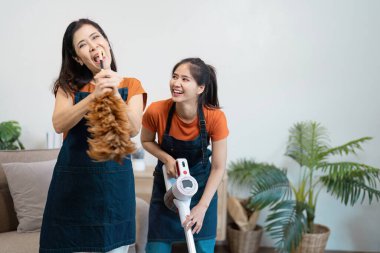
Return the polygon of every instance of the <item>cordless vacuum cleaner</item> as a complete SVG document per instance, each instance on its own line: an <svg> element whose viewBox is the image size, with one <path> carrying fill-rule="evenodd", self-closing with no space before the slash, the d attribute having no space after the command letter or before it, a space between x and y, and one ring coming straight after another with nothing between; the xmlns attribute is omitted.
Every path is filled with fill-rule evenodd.
<svg viewBox="0 0 380 253"><path fill-rule="evenodd" d="M177 178L168 178L168 177L165 165L162 166L163 170L164 177L166 189L167 191L164 197L164 201L166 206L173 211L179 213L181 224L186 220L186 216L190 214L190 209L191 197L197 192L198 188L198 184L196 180L190 175L188 164L186 159L176 159ZM185 227L184 230L187 243L188 253L196 253L195 245L193 235L191 229L187 230L187 232Z"/></svg>

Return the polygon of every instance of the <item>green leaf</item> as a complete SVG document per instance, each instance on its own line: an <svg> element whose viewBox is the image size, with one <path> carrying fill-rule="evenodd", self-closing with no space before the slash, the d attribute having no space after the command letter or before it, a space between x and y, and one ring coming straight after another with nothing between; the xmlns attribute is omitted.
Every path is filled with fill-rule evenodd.
<svg viewBox="0 0 380 253"><path fill-rule="evenodd" d="M373 139L372 137L363 137L349 142L340 146L329 149L324 152L321 153L320 156L335 155L341 155L356 154L357 149L358 150L362 150L362 146L360 144Z"/></svg>
<svg viewBox="0 0 380 253"><path fill-rule="evenodd" d="M378 170L365 170L357 169L355 170L349 171L343 175L329 175L321 177L321 181L327 188L327 192L330 193L337 198L346 205L354 205L359 201L363 203L367 196L369 204L371 204L373 200L380 201L380 191L376 189L377 187L377 183L380 179Z"/></svg>
<svg viewBox="0 0 380 253"><path fill-rule="evenodd" d="M18 145L21 150L24 150L25 148L23 144L22 144L20 140L17 140Z"/></svg>
<svg viewBox="0 0 380 253"><path fill-rule="evenodd" d="M295 160L301 167L305 166L309 168L313 168L319 161L324 159L324 157L319 155L319 154L328 149L328 137L326 129L319 124L313 121L306 121L297 123L289 130L290 134L287 147L285 154Z"/></svg>
<svg viewBox="0 0 380 253"><path fill-rule="evenodd" d="M227 174L228 172L229 183L231 186L240 188L241 187L250 188L257 178L260 173L270 170L276 170L277 168L276 166L269 164L256 162L252 159L240 159L235 162L232 162L229 164Z"/></svg>
<svg viewBox="0 0 380 253"><path fill-rule="evenodd" d="M302 234L306 231L306 218L304 212L306 209L307 205L304 203L297 202L293 200L286 200L278 203L270 209L270 215L268 215L267 220L266 230L269 234L275 241L275 245L278 252L284 252L288 253L297 248L302 238Z"/></svg>
<svg viewBox="0 0 380 253"><path fill-rule="evenodd" d="M258 163L257 163L253 160L243 159L241 159L235 162L231 162L229 165L227 173L228 173L229 182L232 184L242 186L247 186L251 185L255 177L256 171L257 170L261 168L258 168Z"/></svg>
<svg viewBox="0 0 380 253"><path fill-rule="evenodd" d="M258 172L252 184L251 193L251 197L249 202L248 207L260 210L281 200L290 196L291 196L291 190L288 179L285 172L279 169L275 168L268 168L265 170Z"/></svg>
<svg viewBox="0 0 380 253"><path fill-rule="evenodd" d="M355 178L353 177L360 178L364 181L366 178L366 181L370 186L375 188L379 180L380 169L364 164L353 162L336 162L334 163L324 163L319 165L318 169L328 173L328 177L339 180L343 180L349 178Z"/></svg>
<svg viewBox="0 0 380 253"><path fill-rule="evenodd" d="M3 150L13 150L23 147L22 143L18 140L21 134L21 128L18 122L16 121L6 121L8 122L4 122L0 123L0 148ZM14 144L14 142L18 142L18 146Z"/></svg>

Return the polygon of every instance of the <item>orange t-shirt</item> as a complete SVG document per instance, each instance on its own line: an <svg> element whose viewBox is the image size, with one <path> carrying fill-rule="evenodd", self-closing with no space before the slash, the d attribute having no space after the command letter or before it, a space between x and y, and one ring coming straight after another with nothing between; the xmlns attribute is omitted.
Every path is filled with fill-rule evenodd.
<svg viewBox="0 0 380 253"><path fill-rule="evenodd" d="M127 105L129 101L132 96L140 94L143 94L144 109L145 108L147 99L147 94L143 88L140 81L138 79L134 78L123 78L123 80L119 83L118 88L128 88L128 96L126 101ZM91 93L95 90L95 86L91 83L89 83L85 85L78 91L83 92L87 92ZM74 93L71 95L73 96L76 94Z"/></svg>
<svg viewBox="0 0 380 253"><path fill-rule="evenodd" d="M134 78L123 78L123 80L119 83L118 88L128 88L128 96L126 102L128 105L129 100L135 95L143 94L143 108L145 109L146 104L147 100L147 94L143 88L140 81L138 79ZM85 85L78 91L81 92L87 92L91 93L95 90L95 86L93 84L89 83ZM64 139L66 137L68 132L65 132L63 135ZM72 95L73 100L74 102L75 93L70 94Z"/></svg>
<svg viewBox="0 0 380 253"><path fill-rule="evenodd" d="M165 131L169 111L173 103L172 99L165 100L154 102L149 106L143 116L142 125L147 129L158 134L158 143L161 144L162 142L163 135ZM208 134L212 141L222 140L228 136L229 132L225 115L220 109L210 109L206 107L203 107L206 124L206 129ZM177 139L185 141L194 140L200 133L199 121L198 116L190 123L183 122L178 116L176 112L174 112L171 124L170 132L169 135Z"/></svg>

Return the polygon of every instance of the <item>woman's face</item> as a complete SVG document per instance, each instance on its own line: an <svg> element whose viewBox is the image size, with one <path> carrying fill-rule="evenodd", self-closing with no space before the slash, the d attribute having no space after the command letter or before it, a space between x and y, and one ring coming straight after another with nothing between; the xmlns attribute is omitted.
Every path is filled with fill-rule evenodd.
<svg viewBox="0 0 380 253"><path fill-rule="evenodd" d="M198 85L194 78L192 76L190 72L189 63L185 63L178 66L174 72L170 81L170 87L172 98L174 102L179 102L192 101L196 102L198 97L203 91L205 86L203 85Z"/></svg>
<svg viewBox="0 0 380 253"><path fill-rule="evenodd" d="M73 40L73 46L77 55L74 59L81 64L85 64L94 75L100 71L100 65L99 50L103 50L104 54L103 59L103 63L104 69L109 69L112 61L109 44L108 42L96 28L89 24L85 24L74 33Z"/></svg>

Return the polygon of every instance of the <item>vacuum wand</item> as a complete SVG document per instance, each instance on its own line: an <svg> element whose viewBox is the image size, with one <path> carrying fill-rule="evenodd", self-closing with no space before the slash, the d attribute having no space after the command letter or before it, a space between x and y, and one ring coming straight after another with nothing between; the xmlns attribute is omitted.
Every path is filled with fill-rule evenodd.
<svg viewBox="0 0 380 253"><path fill-rule="evenodd" d="M191 197L197 192L198 188L198 184L196 180L190 175L188 164L186 159L176 159L177 178L170 178L168 177L165 165L162 166L163 170L165 184L167 192L165 193L164 200L166 206L171 210L179 213L181 224L186 220L186 216L190 214L190 209ZM193 235L191 229L186 230L186 228L184 228L188 250L189 253L196 253L195 245Z"/></svg>

